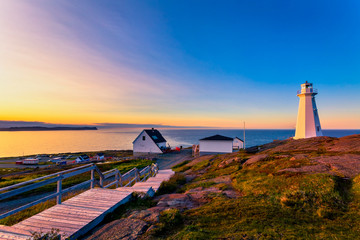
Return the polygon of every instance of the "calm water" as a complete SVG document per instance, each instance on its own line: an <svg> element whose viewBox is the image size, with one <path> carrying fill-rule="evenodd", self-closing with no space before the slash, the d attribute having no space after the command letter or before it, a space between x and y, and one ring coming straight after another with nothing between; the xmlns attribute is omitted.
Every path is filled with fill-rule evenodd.
<svg viewBox="0 0 360 240"><path fill-rule="evenodd" d="M112 129L100 129L96 131L43 131L5 132L0 132L0 157L16 156L36 154L47 153L78 152L83 151L116 150L132 149L132 142L143 129L134 129L114 128ZM218 134L230 137L236 137L243 138L243 130L238 130L194 129L160 129L161 133L172 147L181 146L187 147L193 144L197 144L199 139L213 135ZM295 130L246 130L246 147L267 143L277 139L281 140L294 136ZM322 130L325 136L340 137L353 134L360 134L360 130Z"/></svg>

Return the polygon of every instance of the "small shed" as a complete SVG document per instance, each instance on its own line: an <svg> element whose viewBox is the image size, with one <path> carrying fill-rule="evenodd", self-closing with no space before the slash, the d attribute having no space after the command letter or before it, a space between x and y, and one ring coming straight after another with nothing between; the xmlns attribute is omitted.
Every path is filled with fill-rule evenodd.
<svg viewBox="0 0 360 240"><path fill-rule="evenodd" d="M39 163L39 159L33 158L26 158L28 159L24 159L23 162L24 165L35 165Z"/></svg>
<svg viewBox="0 0 360 240"><path fill-rule="evenodd" d="M156 154L160 153L161 155L166 148L166 143L167 143L165 139L159 131L153 128L151 129L144 129L133 142L133 154L135 155L148 154L156 153Z"/></svg>
<svg viewBox="0 0 360 240"><path fill-rule="evenodd" d="M105 157L104 153L99 153L95 155L94 159L98 161L101 161L105 159Z"/></svg>
<svg viewBox="0 0 360 240"><path fill-rule="evenodd" d="M236 136L233 140L233 149L243 149L244 147L244 141L241 139L237 137Z"/></svg>
<svg viewBox="0 0 360 240"><path fill-rule="evenodd" d="M199 140L199 145L200 155L208 154L225 153L232 153L233 151L233 138L228 137L220 135L216 135L208 137Z"/></svg>
<svg viewBox="0 0 360 240"><path fill-rule="evenodd" d="M79 156L78 156L75 161L77 163L86 162L90 161L90 159L88 155L84 154Z"/></svg>

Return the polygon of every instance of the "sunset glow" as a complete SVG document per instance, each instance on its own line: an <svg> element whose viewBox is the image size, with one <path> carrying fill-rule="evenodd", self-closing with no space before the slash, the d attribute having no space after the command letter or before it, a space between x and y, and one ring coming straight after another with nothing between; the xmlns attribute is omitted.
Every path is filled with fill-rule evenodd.
<svg viewBox="0 0 360 240"><path fill-rule="evenodd" d="M319 91L317 98L320 120L324 129L360 129L360 113L358 105L360 101L360 50L357 46L360 40L359 15L360 5L356 2L339 6L325 2L328 7L320 11L323 16L307 15L300 10L306 5L313 13L324 6L302 2L302 8L290 4L265 11L256 4L229 2L217 9L219 2L212 4L186 2L126 1L89 1L1 0L0 5L0 120L13 121L35 121L64 124L128 123L135 124L160 124L176 126L195 126L233 128L242 128L244 120L249 128L295 128L298 103L296 92L304 81L309 79ZM258 15L244 14L252 9L258 9ZM337 14L337 24L329 20L332 14ZM284 13L296 7L299 14ZM221 15L222 10L229 13Z"/></svg>

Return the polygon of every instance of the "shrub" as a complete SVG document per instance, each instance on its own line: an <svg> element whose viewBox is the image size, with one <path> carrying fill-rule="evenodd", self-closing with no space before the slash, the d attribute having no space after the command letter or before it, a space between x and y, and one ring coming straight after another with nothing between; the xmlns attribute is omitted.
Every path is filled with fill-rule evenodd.
<svg viewBox="0 0 360 240"><path fill-rule="evenodd" d="M326 148L323 146L322 146L318 148L317 151L318 154L322 154L326 153Z"/></svg>
<svg viewBox="0 0 360 240"><path fill-rule="evenodd" d="M161 183L160 187L157 192L156 195L159 195L171 193L175 192L180 186L186 183L186 179L184 175L180 173L176 173L175 175L171 177L168 181L165 181Z"/></svg>
<svg viewBox="0 0 360 240"><path fill-rule="evenodd" d="M168 209L161 212L159 219L159 224L156 226L159 228L156 228L153 235L156 236L160 236L164 234L169 234L169 232L171 232L175 229L180 227L183 223L183 218L179 210L174 208L172 209Z"/></svg>
<svg viewBox="0 0 360 240"><path fill-rule="evenodd" d="M58 229L52 228L49 232L45 232L45 233L41 231L39 232L31 232L31 238L28 239L35 240L59 240L63 237L66 237L60 235L60 230Z"/></svg>

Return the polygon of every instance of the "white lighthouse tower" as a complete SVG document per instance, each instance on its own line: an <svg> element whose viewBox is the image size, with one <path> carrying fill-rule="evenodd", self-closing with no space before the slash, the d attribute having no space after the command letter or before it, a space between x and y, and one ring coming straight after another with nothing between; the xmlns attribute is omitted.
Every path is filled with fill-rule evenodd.
<svg viewBox="0 0 360 240"><path fill-rule="evenodd" d="M301 89L296 93L299 98L299 105L298 114L297 118L296 131L294 139L308 138L313 137L322 136L322 131L319 118L315 100L315 95L317 95L317 90L313 88L312 83L308 83L307 81L301 85Z"/></svg>

